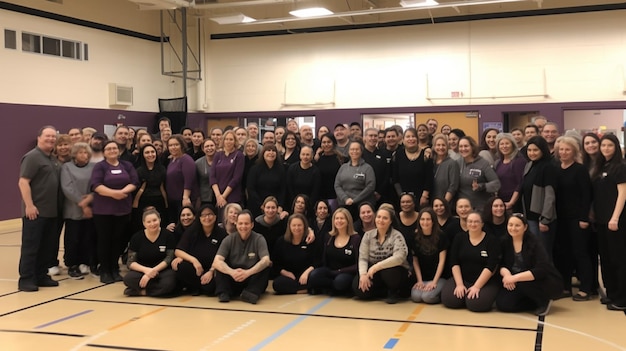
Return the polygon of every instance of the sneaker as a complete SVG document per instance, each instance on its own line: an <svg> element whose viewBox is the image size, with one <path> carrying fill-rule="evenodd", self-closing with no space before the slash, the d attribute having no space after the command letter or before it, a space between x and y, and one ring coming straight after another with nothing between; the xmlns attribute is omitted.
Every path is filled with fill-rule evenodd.
<svg viewBox="0 0 626 351"><path fill-rule="evenodd" d="M48 275L51 276L61 275L60 274L60 267L58 266L51 266L53 267L49 267L48 271Z"/></svg>
<svg viewBox="0 0 626 351"><path fill-rule="evenodd" d="M80 271L81 274L86 275L90 273L90 269L88 265L84 264L80 264L78 267Z"/></svg>
<svg viewBox="0 0 626 351"><path fill-rule="evenodd" d="M92 277L98 278L100 275L100 271L97 265L92 265L94 266L90 266L90 273Z"/></svg>
<svg viewBox="0 0 626 351"><path fill-rule="evenodd" d="M218 297L220 303L226 303L230 301L230 297L228 293L220 293Z"/></svg>
<svg viewBox="0 0 626 351"><path fill-rule="evenodd" d="M591 299L591 295L589 294L583 295L579 292L572 296L573 301L588 301Z"/></svg>
<svg viewBox="0 0 626 351"><path fill-rule="evenodd" d="M626 311L626 306L615 304L617 303L609 303L606 305L608 310L615 311Z"/></svg>
<svg viewBox="0 0 626 351"><path fill-rule="evenodd" d="M548 314L551 307L551 305L553 301L551 300L549 300L546 304L536 309L534 312L537 316L545 316Z"/></svg>
<svg viewBox="0 0 626 351"><path fill-rule="evenodd" d="M127 296L131 297L134 296L141 296L141 292L136 290L129 287L126 287L124 291L124 295Z"/></svg>
<svg viewBox="0 0 626 351"><path fill-rule="evenodd" d="M68 270L68 274L70 278L77 280L84 279L84 277L80 270L78 266L71 266Z"/></svg>
<svg viewBox="0 0 626 351"><path fill-rule="evenodd" d="M37 285L40 287L55 287L59 286L59 282L52 279L50 276L47 275L37 280Z"/></svg>
<svg viewBox="0 0 626 351"><path fill-rule="evenodd" d="M102 273L100 276L100 282L106 284L110 284L115 283L115 281L110 273Z"/></svg>
<svg viewBox="0 0 626 351"><path fill-rule="evenodd" d="M120 275L118 271L115 271L111 274L115 282L122 282L123 280L122 276Z"/></svg>
<svg viewBox="0 0 626 351"><path fill-rule="evenodd" d="M259 296L249 291L245 290L243 290L241 294L241 299L242 301L247 302L251 304L257 304L258 300L259 300Z"/></svg>
<svg viewBox="0 0 626 351"><path fill-rule="evenodd" d="M397 294L394 292L389 292L387 296L384 301L388 304L394 304L398 303L399 300Z"/></svg>

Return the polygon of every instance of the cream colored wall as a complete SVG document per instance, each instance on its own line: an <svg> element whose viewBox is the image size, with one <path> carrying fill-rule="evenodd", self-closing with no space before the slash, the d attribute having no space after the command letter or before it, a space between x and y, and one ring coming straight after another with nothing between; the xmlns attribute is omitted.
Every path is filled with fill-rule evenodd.
<svg viewBox="0 0 626 351"><path fill-rule="evenodd" d="M109 98L108 83L114 83L133 86L134 90L134 104L126 109L137 111L158 111L157 99L181 96L180 88L167 77L161 75L160 47L159 43L28 15L0 10L0 29L6 28L18 31L18 43L21 41L19 32L23 31L83 42L89 44L89 61L80 61L38 54L22 52L19 43L17 51L0 48L0 67L3 67L2 80L4 84L0 84L0 101L10 103L95 108L109 108ZM134 10L135 6L127 1L113 0L109 3L116 6L105 8L106 1L83 0L77 1L65 0L63 15L96 21L105 17L111 19L103 23L112 25L123 24L118 19L123 18L130 23L133 16L138 16L134 26L124 27L147 34L151 26L138 25L142 18L158 24L158 12L153 12L148 16L143 12ZM42 1L13 1L25 6L35 2L41 5L38 9L47 10L59 5Z"/></svg>
<svg viewBox="0 0 626 351"><path fill-rule="evenodd" d="M207 66L206 98L212 111L251 111L303 108L295 105L334 102L325 106L339 108L486 104L579 101L624 100L626 87L626 11L604 12L400 27L298 35L209 41L206 48ZM463 98L446 100L454 91L463 93Z"/></svg>

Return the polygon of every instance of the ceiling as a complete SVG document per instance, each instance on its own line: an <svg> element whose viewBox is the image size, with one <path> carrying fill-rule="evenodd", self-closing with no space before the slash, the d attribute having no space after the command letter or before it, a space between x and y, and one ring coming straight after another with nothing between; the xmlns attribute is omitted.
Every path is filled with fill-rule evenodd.
<svg viewBox="0 0 626 351"><path fill-rule="evenodd" d="M548 14L626 9L626 2L616 0L438 0L438 5L430 5L409 8L400 6L400 0L128 0L138 5L141 10L159 10L185 7L189 15L196 18L204 18L210 27L210 32L215 34L244 33L250 35L263 35L263 33L284 34L303 32L361 28L409 24L446 22L476 19L501 18ZM289 15L290 11L311 7L324 7L333 12L332 15L303 19ZM233 15L235 20L241 19L243 15L255 19L252 23L220 24L208 20L212 18Z"/></svg>

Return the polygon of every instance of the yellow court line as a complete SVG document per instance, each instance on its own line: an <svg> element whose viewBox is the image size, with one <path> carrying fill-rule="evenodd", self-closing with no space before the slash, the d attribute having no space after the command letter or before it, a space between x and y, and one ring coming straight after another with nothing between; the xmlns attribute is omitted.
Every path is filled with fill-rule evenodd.
<svg viewBox="0 0 626 351"><path fill-rule="evenodd" d="M421 304L416 307L416 308L407 319L413 321L414 321L425 306L426 305ZM403 332L404 333L408 328L411 324L412 323L403 323L401 327L397 330L401 337Z"/></svg>
<svg viewBox="0 0 626 351"><path fill-rule="evenodd" d="M151 315L162 311L168 307L161 307L157 309L137 317L135 317L127 321L121 323L109 328L108 331L112 331L128 324Z"/></svg>

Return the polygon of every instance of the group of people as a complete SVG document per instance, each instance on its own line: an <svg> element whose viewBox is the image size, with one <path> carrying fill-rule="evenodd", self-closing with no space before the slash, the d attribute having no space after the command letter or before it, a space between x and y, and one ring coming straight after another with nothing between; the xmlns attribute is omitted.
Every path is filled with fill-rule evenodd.
<svg viewBox="0 0 626 351"><path fill-rule="evenodd" d="M358 123L319 128L314 138L311 126L299 127L295 121L260 135L258 125L211 130L207 139L202 130L182 129L180 134L173 134L168 119L161 119L157 135L118 126L111 141L104 134L75 128L60 136L52 126L41 128L36 147L22 159L19 186L25 207L19 290L36 291L38 287L59 285L50 276L56 267L60 233L65 226L64 260L71 278L80 279L91 270L103 283L126 282L125 295L164 296L179 292L214 295L223 303L236 296L255 304L271 281L277 294L307 293L355 296L360 299L383 298L390 304L409 297L416 302L441 303L450 308L466 307L474 311L489 311L494 304L502 311L534 310L539 316L547 313L553 299L566 297L585 302L598 293L598 254L606 293L601 300L611 310L626 310L626 221L626 176L620 143L615 135L560 133L556 124L538 116L531 124L506 133L493 129L484 130L479 142L461 130L439 125L433 118L415 128L362 129ZM121 278L118 260L122 256L130 272ZM574 275L581 285L574 295L571 282Z"/></svg>

